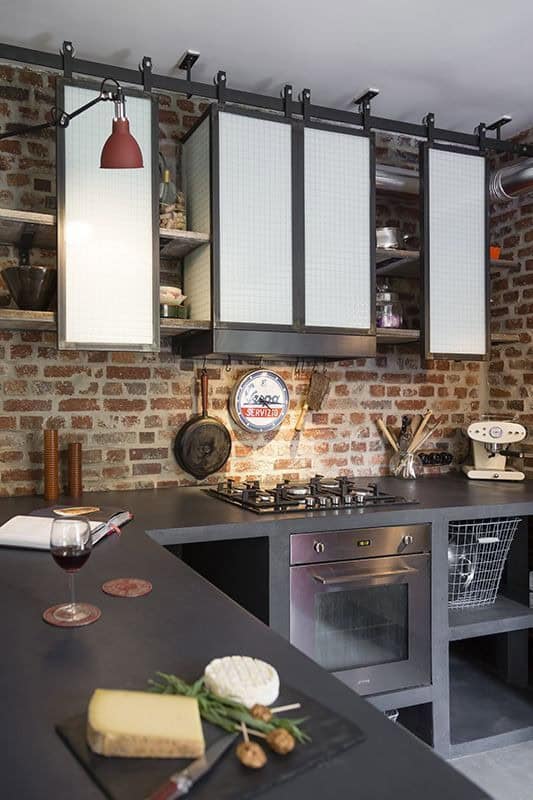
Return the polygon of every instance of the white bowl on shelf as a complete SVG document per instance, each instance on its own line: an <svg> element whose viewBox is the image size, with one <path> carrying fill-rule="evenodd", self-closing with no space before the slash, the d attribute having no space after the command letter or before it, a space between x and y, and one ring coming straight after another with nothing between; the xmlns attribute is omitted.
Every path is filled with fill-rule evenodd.
<svg viewBox="0 0 533 800"><path fill-rule="evenodd" d="M182 294L181 289L173 286L160 286L160 304L164 305L179 306L186 300L186 296Z"/></svg>

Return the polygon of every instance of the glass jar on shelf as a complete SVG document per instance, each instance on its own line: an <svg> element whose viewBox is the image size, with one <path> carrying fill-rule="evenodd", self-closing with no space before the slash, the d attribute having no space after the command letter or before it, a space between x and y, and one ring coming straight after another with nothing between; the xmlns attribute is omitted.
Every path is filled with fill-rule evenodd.
<svg viewBox="0 0 533 800"><path fill-rule="evenodd" d="M379 328L387 328L398 329L403 326L403 309L397 293L393 292L388 288L385 290L378 290L376 297L376 326Z"/></svg>

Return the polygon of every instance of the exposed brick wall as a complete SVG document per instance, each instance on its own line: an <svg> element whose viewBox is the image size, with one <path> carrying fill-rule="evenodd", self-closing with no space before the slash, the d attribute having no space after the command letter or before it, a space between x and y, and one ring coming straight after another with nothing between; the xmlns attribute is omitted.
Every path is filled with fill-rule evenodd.
<svg viewBox="0 0 533 800"><path fill-rule="evenodd" d="M170 341L162 341L161 354L146 354L56 351L54 333L0 331L0 495L41 492L42 429L46 426L58 426L63 449L71 439L84 442L84 485L91 489L121 489L193 483L176 465L171 448L177 428L198 408L197 381L200 364L182 360L171 354ZM294 425L307 388L309 368L296 375L294 364L277 364L291 391L291 412L279 431L263 435L249 435L230 421L226 402L233 382L253 364L236 363L229 372L220 364L209 366L211 410L231 428L233 451L224 474L239 477L260 477L272 482L276 479L306 477L314 473L386 474L389 456L375 428L375 418L383 415L392 426L400 424L402 414L421 412L428 406L443 418L432 445L462 452L465 446L456 429L479 412L480 369L477 363L432 362L423 369L415 346L405 346L384 351L375 359L362 359L330 365L331 389L322 410L308 415L303 433L295 434ZM37 165L29 165L31 139L9 140L12 149L0 150L0 191L0 205L36 210L53 207L53 134L44 138L45 147ZM53 103L53 76L31 70L0 67L0 125L43 120L46 109ZM180 136L194 121L204 104L166 94L160 98L160 145L171 167L178 162ZM377 224L399 225L408 233L418 232L418 200L378 195ZM417 143L389 134L377 139L378 161L416 167ZM403 296L410 323L417 323L417 285L401 280L396 286ZM14 250L0 245L0 267L17 262ZM31 262L42 263L53 256L35 250ZM176 264L163 265L165 277L176 279ZM50 182L46 190L36 188L36 180Z"/></svg>
<svg viewBox="0 0 533 800"><path fill-rule="evenodd" d="M491 241L502 246L501 257L516 260L520 269L511 271L504 269L492 282L492 330L519 334L520 343L500 347L493 353L489 375L489 407L494 416L501 414L513 414L529 428L533 427L533 345L533 197L526 194L521 198L510 202L493 204L491 232ZM530 455L525 459L526 472L533 477L533 453L529 444ZM533 143L533 129L521 133L516 139L529 143ZM511 163L506 155L495 161L495 167Z"/></svg>

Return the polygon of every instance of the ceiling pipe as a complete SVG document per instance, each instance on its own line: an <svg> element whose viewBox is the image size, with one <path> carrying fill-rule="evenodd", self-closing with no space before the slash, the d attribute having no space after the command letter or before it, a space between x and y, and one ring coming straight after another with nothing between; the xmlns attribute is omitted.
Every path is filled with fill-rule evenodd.
<svg viewBox="0 0 533 800"><path fill-rule="evenodd" d="M491 174L489 182L489 191L490 199L494 201L508 201L525 194L533 192L533 159L528 159L512 165L504 167ZM407 169L378 164L376 170L376 188L386 191L415 195L419 193L419 172Z"/></svg>

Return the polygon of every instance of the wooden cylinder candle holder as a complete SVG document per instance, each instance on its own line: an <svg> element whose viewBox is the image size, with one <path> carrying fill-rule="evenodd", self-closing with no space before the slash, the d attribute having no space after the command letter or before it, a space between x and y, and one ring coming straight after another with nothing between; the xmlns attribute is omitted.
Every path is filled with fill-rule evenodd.
<svg viewBox="0 0 533 800"><path fill-rule="evenodd" d="M59 461L58 438L58 431L55 429L44 429L44 496L46 500L53 501L57 500L59 496Z"/></svg>
<svg viewBox="0 0 533 800"><path fill-rule="evenodd" d="M81 442L71 442L68 446L68 494L72 497L80 497L82 493L82 446Z"/></svg>

